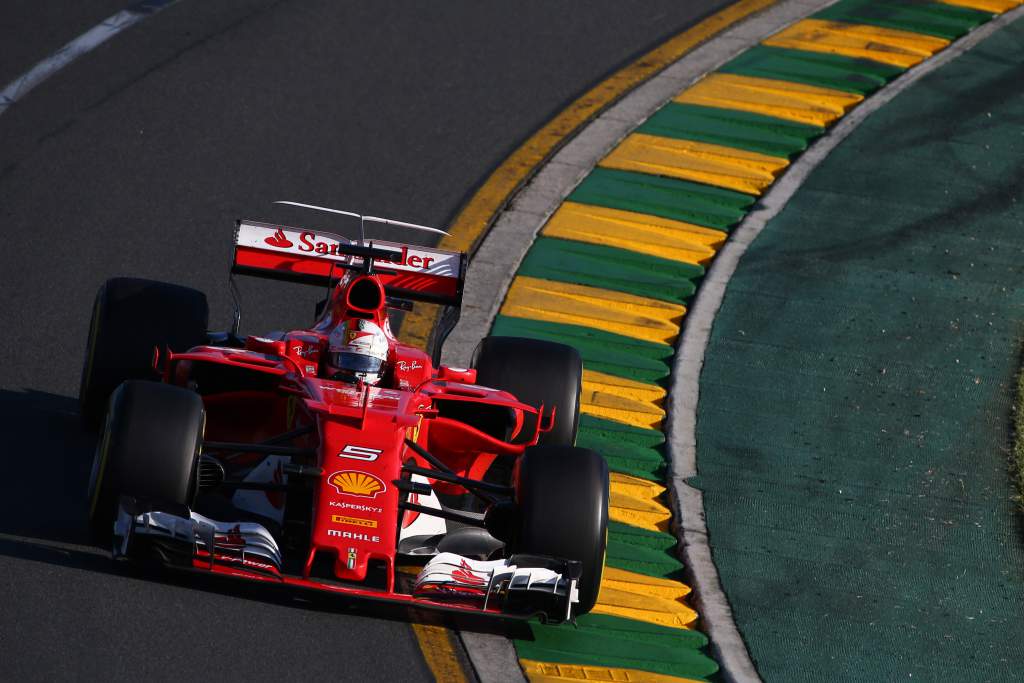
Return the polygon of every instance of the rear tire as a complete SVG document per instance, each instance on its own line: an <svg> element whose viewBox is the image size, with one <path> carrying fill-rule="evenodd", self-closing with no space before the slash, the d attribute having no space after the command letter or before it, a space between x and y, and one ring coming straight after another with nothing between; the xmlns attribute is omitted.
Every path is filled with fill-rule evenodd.
<svg viewBox="0 0 1024 683"><path fill-rule="evenodd" d="M597 452L585 448L540 446L527 449L520 462L516 490L516 499L521 513L521 524L518 536L511 545L513 552L534 554L579 561L582 565L582 574L578 585L579 599L573 615L587 614L596 603L604 567L607 539L609 480L607 464Z"/></svg>
<svg viewBox="0 0 1024 683"><path fill-rule="evenodd" d="M86 429L95 430L102 424L109 396L123 381L134 379L157 379L153 364L154 348L181 352L207 341L208 306L205 294L191 288L143 279L127 278L112 278L101 287L95 298L79 392L80 412Z"/></svg>
<svg viewBox="0 0 1024 683"><path fill-rule="evenodd" d="M112 394L105 432L96 452L90 482L90 525L94 540L103 545L109 544L120 495L127 495L143 500L176 505L190 505L195 493L194 475L205 424L205 413L202 399L195 393L177 386L145 381L127 381Z"/></svg>
<svg viewBox="0 0 1024 683"><path fill-rule="evenodd" d="M477 381L480 385L508 391L521 402L538 407L543 403L546 410L556 406L555 422L552 431L540 435L539 445L574 446L578 432L580 399L582 383L582 362L578 351L571 346L540 340L524 338L493 336L484 338L475 350L473 365L477 370ZM528 415L520 434L532 435L535 425L535 417Z"/></svg>

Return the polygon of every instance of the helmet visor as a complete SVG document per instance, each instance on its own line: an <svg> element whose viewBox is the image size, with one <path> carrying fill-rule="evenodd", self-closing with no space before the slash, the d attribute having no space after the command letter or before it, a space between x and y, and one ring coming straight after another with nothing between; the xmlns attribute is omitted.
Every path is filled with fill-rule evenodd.
<svg viewBox="0 0 1024 683"><path fill-rule="evenodd" d="M338 369L361 373L378 373L382 366L384 360L366 355L349 352L335 352L329 354L329 364Z"/></svg>

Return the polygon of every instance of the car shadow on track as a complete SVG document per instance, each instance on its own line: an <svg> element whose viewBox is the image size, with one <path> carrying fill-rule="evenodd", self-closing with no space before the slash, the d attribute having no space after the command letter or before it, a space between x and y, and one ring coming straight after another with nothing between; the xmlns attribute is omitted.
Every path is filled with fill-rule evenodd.
<svg viewBox="0 0 1024 683"><path fill-rule="evenodd" d="M86 489L97 437L83 431L79 424L77 399L32 390L18 391L0 390L0 431L4 436L4 447L0 453L0 466L5 475L0 481L0 534L28 537L59 543L84 543L86 539L85 509Z"/></svg>
<svg viewBox="0 0 1024 683"><path fill-rule="evenodd" d="M439 623L465 630L506 635L525 627L513 623L458 615L422 613L404 607L356 600L314 592L295 592L237 580L112 562L108 553L89 544L86 518L87 487L97 436L81 429L76 399L32 390L18 391L0 390L0 433L5 435L5 447L0 452L0 466L7 476L0 478L0 555L132 579L152 581L185 589L231 595L239 598L317 611L332 612L405 622Z"/></svg>

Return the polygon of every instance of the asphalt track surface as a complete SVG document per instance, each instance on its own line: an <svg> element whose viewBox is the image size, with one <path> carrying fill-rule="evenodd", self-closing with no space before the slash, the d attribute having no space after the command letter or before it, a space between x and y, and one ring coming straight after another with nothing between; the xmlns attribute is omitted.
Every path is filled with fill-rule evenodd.
<svg viewBox="0 0 1024 683"><path fill-rule="evenodd" d="M621 2L407 5L231 0L208 3L183 0L111 40L52 78L0 116L0 330L0 418L4 475L0 483L0 674L5 679L248 677L418 680L430 677L402 611L282 595L221 582L115 572L103 555L84 546L84 487L95 441L77 428L76 394L92 296L105 277L129 275L180 282L205 290L211 299L211 327L227 327L231 303L225 286L233 220L246 217L345 231L319 216L269 204L273 199L292 199L444 226L468 195L519 142L602 77L726 3L646 2L642 13ZM4 84L125 5L101 0L67 3L14 1L0 4L0 84ZM243 333L302 326L311 319L315 291L272 283L244 283Z"/></svg>

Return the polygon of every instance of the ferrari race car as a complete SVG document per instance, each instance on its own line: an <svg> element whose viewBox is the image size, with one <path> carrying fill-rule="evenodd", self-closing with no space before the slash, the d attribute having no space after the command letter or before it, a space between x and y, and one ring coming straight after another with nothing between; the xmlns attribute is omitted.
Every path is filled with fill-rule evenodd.
<svg viewBox="0 0 1024 683"><path fill-rule="evenodd" d="M575 446L582 375L580 356L572 347L531 339L487 337L478 345L471 369L447 367L439 363L441 344L458 319L467 264L466 254L393 242L350 240L333 234L250 221L237 222L230 284L236 303L233 328L209 333L206 295L191 288L127 277L108 280L96 295L80 389L81 412L86 426L102 431L89 482L89 522L98 542L112 548L114 559L153 561L178 568L424 607L559 622L586 612L595 605L604 563L608 509L608 469L599 453ZM310 329L241 337L234 275L253 275L323 286L327 292ZM332 333L375 326L386 335L377 381L331 371ZM413 302L443 305L442 321L427 352L401 343L391 334L388 309L411 310ZM359 215L361 236L365 223L417 226Z"/></svg>

